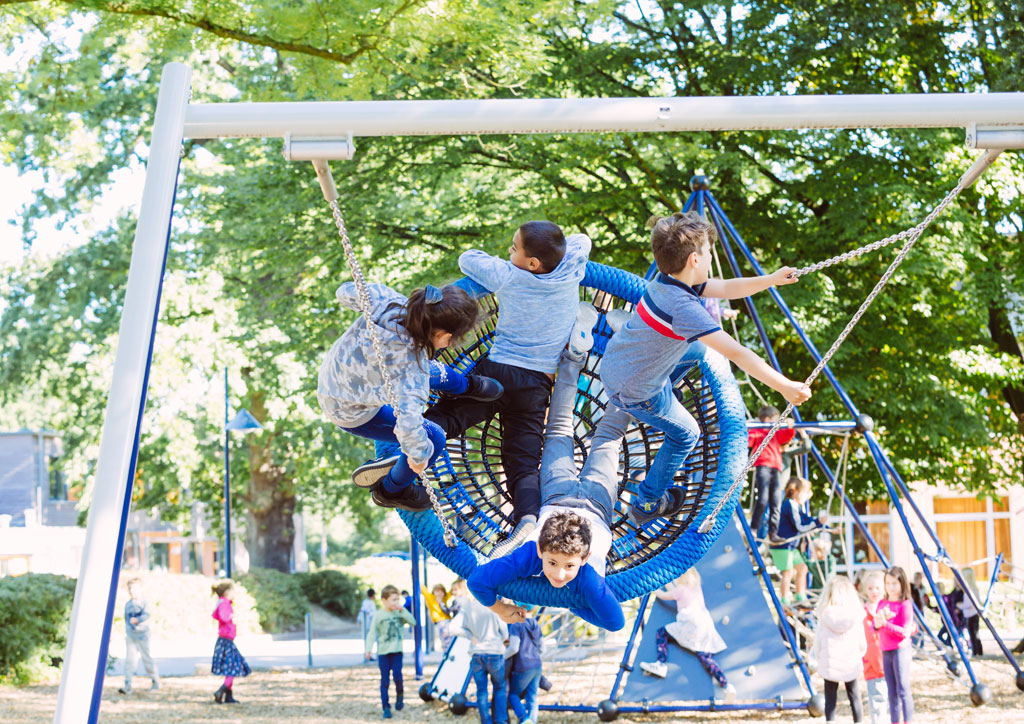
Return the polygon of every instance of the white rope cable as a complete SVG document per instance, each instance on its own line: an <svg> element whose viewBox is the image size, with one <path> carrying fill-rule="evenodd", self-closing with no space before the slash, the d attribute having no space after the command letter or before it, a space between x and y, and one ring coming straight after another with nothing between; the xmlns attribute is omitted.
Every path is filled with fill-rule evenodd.
<svg viewBox="0 0 1024 724"><path fill-rule="evenodd" d="M324 195L330 206L334 220L340 236L345 256L356 286L358 302L369 334L385 389L385 395L396 417L400 415L390 373L384 360L384 353L378 333L377 326L371 319L371 306L366 282L357 258L354 253L339 207L337 195L327 162L322 161L313 161ZM421 478L434 512L442 526L446 545L451 548L455 547L457 542L455 533L450 523L444 515L433 487Z"/></svg>
<svg viewBox="0 0 1024 724"><path fill-rule="evenodd" d="M811 385L887 283L923 232L934 220L966 187L961 180L917 226L888 238L887 244L898 239L907 238L906 242L873 289L805 381L806 386ZM793 410L794 404L790 402L754 452L750 455L744 468L699 527L699 533L707 533L713 529L718 515L733 496L737 488L742 482L758 457ZM796 272L797 276L824 268L866 252L873 247L877 248L878 241L853 252L806 267Z"/></svg>

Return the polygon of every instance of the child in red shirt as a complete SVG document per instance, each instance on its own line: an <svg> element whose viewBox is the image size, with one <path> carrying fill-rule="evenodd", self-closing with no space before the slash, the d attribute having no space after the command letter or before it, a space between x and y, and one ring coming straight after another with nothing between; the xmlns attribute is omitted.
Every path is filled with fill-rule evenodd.
<svg viewBox="0 0 1024 724"><path fill-rule="evenodd" d="M781 448L793 439L795 432L793 428L794 423L791 417L787 422L787 428L778 430L755 461L754 474L756 497L751 516L750 527L760 539L767 538L770 544L776 536L783 495L783 485L780 478L782 467ZM780 416L779 409L767 404L758 410L759 422L774 423ZM756 449L767 435L770 429L750 429L748 433L748 444L751 449ZM766 531L763 519L770 500L770 512Z"/></svg>
<svg viewBox="0 0 1024 724"><path fill-rule="evenodd" d="M864 677L867 683L868 705L872 724L885 724L888 706L888 691L885 679L879 637L874 627L874 618L877 607L884 595L884 573L878 570L867 573L862 579L860 585L865 601L864 609L866 614L863 623L867 645L867 651L863 658Z"/></svg>

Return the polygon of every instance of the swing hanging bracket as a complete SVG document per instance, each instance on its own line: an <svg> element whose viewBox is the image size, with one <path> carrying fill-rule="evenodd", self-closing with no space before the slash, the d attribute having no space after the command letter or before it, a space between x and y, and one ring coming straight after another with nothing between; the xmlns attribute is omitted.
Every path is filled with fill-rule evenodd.
<svg viewBox="0 0 1024 724"><path fill-rule="evenodd" d="M970 149L994 149L1003 150L1024 148L1024 125L1012 126L997 126L972 123L966 127L965 146Z"/></svg>
<svg viewBox="0 0 1024 724"><path fill-rule="evenodd" d="M351 130L345 138L308 137L294 136L289 132L284 134L283 145L283 155L287 161L343 160L352 160L355 153L355 147Z"/></svg>

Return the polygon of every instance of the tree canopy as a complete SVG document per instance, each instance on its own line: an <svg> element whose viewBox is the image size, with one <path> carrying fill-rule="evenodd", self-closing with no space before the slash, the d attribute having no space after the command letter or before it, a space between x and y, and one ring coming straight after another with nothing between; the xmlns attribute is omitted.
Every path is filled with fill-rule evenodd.
<svg viewBox="0 0 1024 724"><path fill-rule="evenodd" d="M228 4L168 0L0 2L0 40L16 63L3 73L2 160L24 171L41 170L64 194L40 193L19 219L28 245L40 218L74 219L97 204L117 171L144 163L161 67L171 60L192 65L194 102L385 99L751 95L1024 91L1024 40L1018 3L1008 2L617 2L466 0ZM765 267L816 261L911 226L949 190L971 161L960 128L705 133L359 138L355 160L335 166L344 215L369 276L401 289L458 276L457 255L474 246L500 255L518 223L545 217L595 239L593 259L642 273L649 261L644 222L681 207L693 172L708 173L714 194ZM350 510L370 532L381 514L344 480L370 449L322 421L314 395L320 358L353 317L337 308L332 292L348 275L333 225L308 164L286 164L272 140L187 141L139 465L136 502L182 520L191 504L219 505L222 367L229 366L234 404L250 408L267 430L236 441L237 495L244 499L253 559L279 568L287 564L291 512L298 503ZM981 492L1021 478L1024 425L1024 367L1019 330L1024 306L1020 157L1008 152L925 236L830 365L856 403L872 416L898 468L911 480L948 480ZM62 430L78 484L88 482L97 449L134 223L129 215L56 260L8 270L0 325L0 393L20 422ZM820 349L828 347L892 258L883 252L806 278L782 293ZM786 375L802 379L814 365L781 316L757 300ZM809 419L843 414L838 398L821 385L801 411ZM866 460L850 471L854 494L867 498L881 491ZM741 341L757 348L755 329L744 315L738 325Z"/></svg>

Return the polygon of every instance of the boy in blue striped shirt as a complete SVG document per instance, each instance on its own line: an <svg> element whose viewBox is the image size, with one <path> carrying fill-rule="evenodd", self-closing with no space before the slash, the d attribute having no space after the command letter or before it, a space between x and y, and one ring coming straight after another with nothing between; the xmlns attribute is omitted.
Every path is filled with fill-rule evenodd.
<svg viewBox="0 0 1024 724"><path fill-rule="evenodd" d="M610 401L636 419L665 433L663 442L631 506L629 517L638 525L677 513L685 503L685 487L670 486L677 472L699 439L699 425L673 394L673 377L704 357L705 345L720 353L756 379L775 389L794 405L810 399L810 389L802 383L788 379L766 363L759 355L735 341L711 316L701 302L702 296L730 299L744 298L773 286L796 283L793 267L782 267L773 274L724 280L708 279L712 263L711 246L718 238L714 226L693 211L662 218L652 217L652 252L660 274L648 283L644 296L625 325L611 338L601 364L601 377Z"/></svg>

